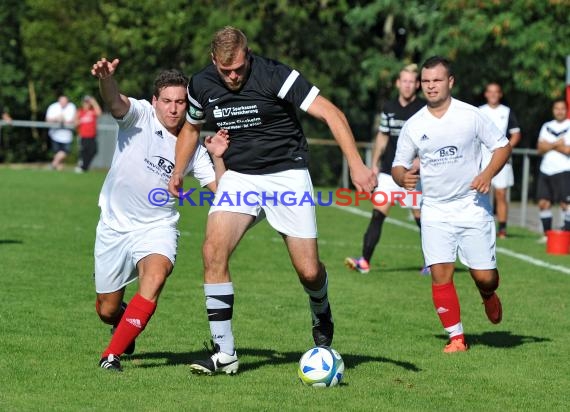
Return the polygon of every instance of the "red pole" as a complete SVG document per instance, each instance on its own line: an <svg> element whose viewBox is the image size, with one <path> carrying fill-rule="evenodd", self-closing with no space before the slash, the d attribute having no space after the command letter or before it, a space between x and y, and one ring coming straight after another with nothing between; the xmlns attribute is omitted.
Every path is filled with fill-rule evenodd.
<svg viewBox="0 0 570 412"><path fill-rule="evenodd" d="M566 59L566 97L567 107L570 108L570 55L568 55ZM567 110L567 116L570 120L570 110Z"/></svg>

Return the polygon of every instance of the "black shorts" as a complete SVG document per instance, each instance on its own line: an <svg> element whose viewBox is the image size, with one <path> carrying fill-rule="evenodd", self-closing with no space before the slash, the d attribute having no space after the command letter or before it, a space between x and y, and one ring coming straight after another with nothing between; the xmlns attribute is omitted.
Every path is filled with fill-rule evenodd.
<svg viewBox="0 0 570 412"><path fill-rule="evenodd" d="M54 153L61 151L65 152L65 153L69 154L71 150L71 143L60 143L53 140L51 140L51 148Z"/></svg>
<svg viewBox="0 0 570 412"><path fill-rule="evenodd" d="M552 203L564 202L570 204L570 171L551 175L547 175L541 172L538 179L537 196L538 199L544 199L548 200Z"/></svg>

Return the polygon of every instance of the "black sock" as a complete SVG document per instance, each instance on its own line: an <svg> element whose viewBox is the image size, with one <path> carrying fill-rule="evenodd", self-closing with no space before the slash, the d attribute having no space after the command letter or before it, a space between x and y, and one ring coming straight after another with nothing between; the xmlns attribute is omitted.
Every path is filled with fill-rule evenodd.
<svg viewBox="0 0 570 412"><path fill-rule="evenodd" d="M505 222L499 222L498 225L498 230L501 231L506 231L507 223Z"/></svg>
<svg viewBox="0 0 570 412"><path fill-rule="evenodd" d="M414 219L419 229L421 230L421 218L417 217L414 217Z"/></svg>
<svg viewBox="0 0 570 412"><path fill-rule="evenodd" d="M366 232L364 236L363 243L362 255L366 261L370 262L374 250L380 239L383 222L386 217L383 213L377 210L373 210L373 214Z"/></svg>
<svg viewBox="0 0 570 412"><path fill-rule="evenodd" d="M543 226L543 230L545 234L552 229L552 222L553 218L552 211L549 209L545 209L547 210L543 210L539 211L540 220L541 220Z"/></svg>

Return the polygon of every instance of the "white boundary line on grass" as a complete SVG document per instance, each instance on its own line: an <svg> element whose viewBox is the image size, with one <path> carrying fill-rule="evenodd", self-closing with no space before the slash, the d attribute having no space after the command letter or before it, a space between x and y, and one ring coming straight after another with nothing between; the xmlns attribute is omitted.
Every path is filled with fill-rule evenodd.
<svg viewBox="0 0 570 412"><path fill-rule="evenodd" d="M539 267L542 267L570 275L570 268L558 265L551 264L542 260L518 253L503 247L496 247L497 252L523 261ZM370 217L370 213L351 206L335 206L337 209L341 209L349 213L368 218ZM386 222L392 224L417 232L419 232L419 228L415 225L391 218L386 218Z"/></svg>

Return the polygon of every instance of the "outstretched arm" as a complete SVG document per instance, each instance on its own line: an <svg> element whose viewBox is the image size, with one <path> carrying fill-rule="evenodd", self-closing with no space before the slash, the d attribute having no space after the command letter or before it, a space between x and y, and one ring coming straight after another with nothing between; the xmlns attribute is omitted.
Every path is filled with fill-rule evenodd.
<svg viewBox="0 0 570 412"><path fill-rule="evenodd" d="M352 181L358 191L363 191L370 192L377 186L377 178L373 171L365 166L357 149L353 135L344 113L331 102L322 96L317 96L307 110L309 114L327 124L344 155L347 159Z"/></svg>
<svg viewBox="0 0 570 412"><path fill-rule="evenodd" d="M121 118L125 116L130 107L130 103L127 97L121 94L120 94L117 82L114 77L114 74L119 64L119 59L115 59L111 62L107 61L104 57L93 65L91 71L92 75L99 79L99 86L102 99L109 108L112 115L116 118Z"/></svg>

